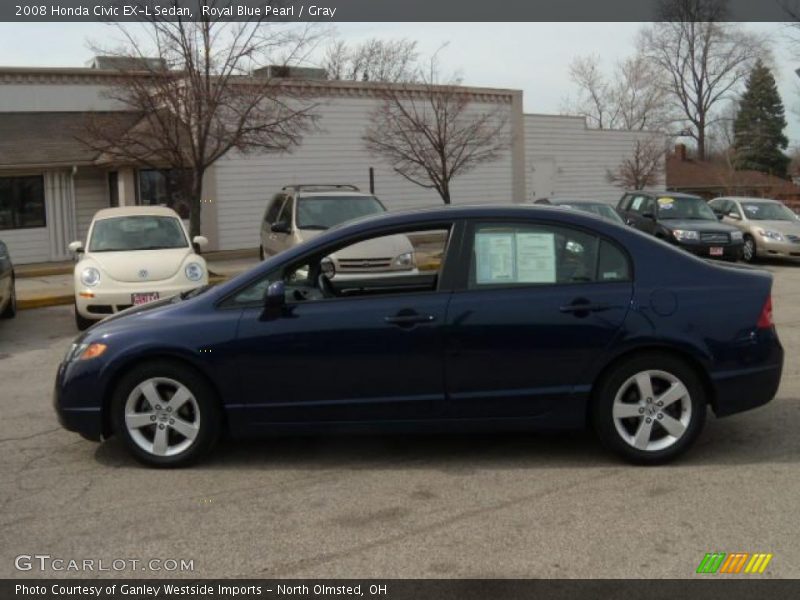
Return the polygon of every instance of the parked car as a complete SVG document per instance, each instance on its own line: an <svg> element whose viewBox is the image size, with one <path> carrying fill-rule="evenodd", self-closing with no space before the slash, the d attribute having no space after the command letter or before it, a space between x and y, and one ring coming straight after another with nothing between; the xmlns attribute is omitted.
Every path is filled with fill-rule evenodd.
<svg viewBox="0 0 800 600"><path fill-rule="evenodd" d="M8 249L5 243L0 240L0 318L8 319L13 318L16 314L17 302L16 298L15 275L14 269Z"/></svg>
<svg viewBox="0 0 800 600"><path fill-rule="evenodd" d="M734 261L741 258L744 244L742 232L735 227L720 222L705 200L697 196L664 192L635 191L627 193L620 199L617 209L620 214L629 225L699 256L724 259Z"/></svg>
<svg viewBox="0 0 800 600"><path fill-rule="evenodd" d="M645 463L666 462L688 449L702 431L708 406L720 417L754 408L772 400L780 381L784 355L772 319L771 274L761 270L715 265L635 231L577 211L520 205L483 207L451 207L375 216L335 228L274 257L219 286L202 288L114 315L75 338L56 374L54 404L62 426L95 441L116 433L136 459L153 466L178 466L191 463L210 451L223 429L234 436L323 432L463 431L573 428L591 424L603 443L630 461ZM364 280L358 286L330 279L323 264L331 253L366 240L423 231L445 232L448 238L440 268L401 278Z"/></svg>
<svg viewBox="0 0 800 600"><path fill-rule="evenodd" d="M361 192L354 185L305 184L284 187L268 204L261 225L260 259L278 254L315 237L328 229L354 219L386 212L385 207L375 196ZM414 247L406 235L385 236L380 240L355 245L330 256L337 277L341 279L356 279L382 273L383 277L399 276L404 277L417 272Z"/></svg>
<svg viewBox="0 0 800 600"><path fill-rule="evenodd" d="M743 258L746 262L751 262L760 257L776 257L793 258L800 257L800 218L780 201L768 199L739 197L722 197L710 201L709 205L721 221L742 230L744 239Z"/></svg>
<svg viewBox="0 0 800 600"><path fill-rule="evenodd" d="M84 330L100 319L134 306L177 295L207 284L208 276L205 260L196 253L179 215L169 208L156 206L105 208L96 213L89 228L86 244L77 240L69 244L70 251L81 257L74 269L75 319L78 329ZM207 243L206 237L198 236L193 239L193 243L201 247Z"/></svg>
<svg viewBox="0 0 800 600"><path fill-rule="evenodd" d="M557 206L579 210L586 212L591 213L616 223L624 225L625 223L616 210L610 205L603 202L578 199L552 198L540 198L533 203L538 204L543 204Z"/></svg>

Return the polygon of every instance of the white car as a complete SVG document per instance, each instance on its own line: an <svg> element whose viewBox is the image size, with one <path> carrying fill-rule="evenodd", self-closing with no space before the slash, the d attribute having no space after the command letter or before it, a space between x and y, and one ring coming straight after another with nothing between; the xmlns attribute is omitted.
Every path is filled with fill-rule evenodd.
<svg viewBox="0 0 800 600"><path fill-rule="evenodd" d="M208 273L205 260L195 253L184 225L177 213L166 207L150 206L146 207L122 207L99 210L95 215L89 229L85 246L79 241L68 244L71 252L82 255L74 268L75 318L77 327L82 331L102 318L133 306L168 297L208 284ZM207 244L206 238L197 235L192 242L201 247Z"/></svg>

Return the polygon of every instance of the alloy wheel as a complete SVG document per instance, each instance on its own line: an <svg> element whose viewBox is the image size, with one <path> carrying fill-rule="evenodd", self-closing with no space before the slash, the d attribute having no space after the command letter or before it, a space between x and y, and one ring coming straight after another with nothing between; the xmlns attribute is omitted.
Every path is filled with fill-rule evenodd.
<svg viewBox="0 0 800 600"><path fill-rule="evenodd" d="M751 262L755 257L755 244L753 238L747 237L744 242L743 251L743 257L746 262Z"/></svg>
<svg viewBox="0 0 800 600"><path fill-rule="evenodd" d="M621 439L630 446L640 451L655 452L671 447L683 437L692 419L692 403L688 388L679 378L669 372L658 370L646 370L637 373L626 380L619 388L613 401L612 414L615 427Z"/></svg>
<svg viewBox="0 0 800 600"><path fill-rule="evenodd" d="M162 377L153 377L140 382L129 394L124 407L125 425L132 440L144 451L155 456L172 456L180 454L192 446L200 431L200 411L197 401L192 393L185 385L173 379Z"/></svg>

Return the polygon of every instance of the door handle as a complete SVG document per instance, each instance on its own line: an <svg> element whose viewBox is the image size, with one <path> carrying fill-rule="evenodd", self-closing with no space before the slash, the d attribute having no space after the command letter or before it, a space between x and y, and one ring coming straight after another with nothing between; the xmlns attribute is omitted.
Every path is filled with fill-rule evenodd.
<svg viewBox="0 0 800 600"><path fill-rule="evenodd" d="M582 302L580 303L575 303L559 307L560 312L565 313L571 313L576 314L580 313L599 312L610 309L611 305L607 303L594 303Z"/></svg>
<svg viewBox="0 0 800 600"><path fill-rule="evenodd" d="M404 314L403 315L389 316L385 317L384 320L387 324L391 324L401 326L409 326L417 324L433 322L435 319L434 315Z"/></svg>

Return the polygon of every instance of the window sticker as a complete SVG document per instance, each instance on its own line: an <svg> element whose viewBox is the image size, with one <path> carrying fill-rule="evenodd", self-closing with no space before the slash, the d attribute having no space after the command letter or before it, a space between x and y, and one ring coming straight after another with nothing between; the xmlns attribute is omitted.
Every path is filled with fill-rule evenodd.
<svg viewBox="0 0 800 600"><path fill-rule="evenodd" d="M659 198L658 199L658 204L663 208L668 208L666 207L672 208L672 205L674 205L674 198L668 197L661 197Z"/></svg>
<svg viewBox="0 0 800 600"><path fill-rule="evenodd" d="M755 214L759 212L759 207L758 205L754 205L750 204L752 205L744 205L746 210L750 213Z"/></svg>
<svg viewBox="0 0 800 600"><path fill-rule="evenodd" d="M475 246L476 252L476 284L527 283L556 283L556 266L555 237L553 233L510 233L477 233Z"/></svg>

